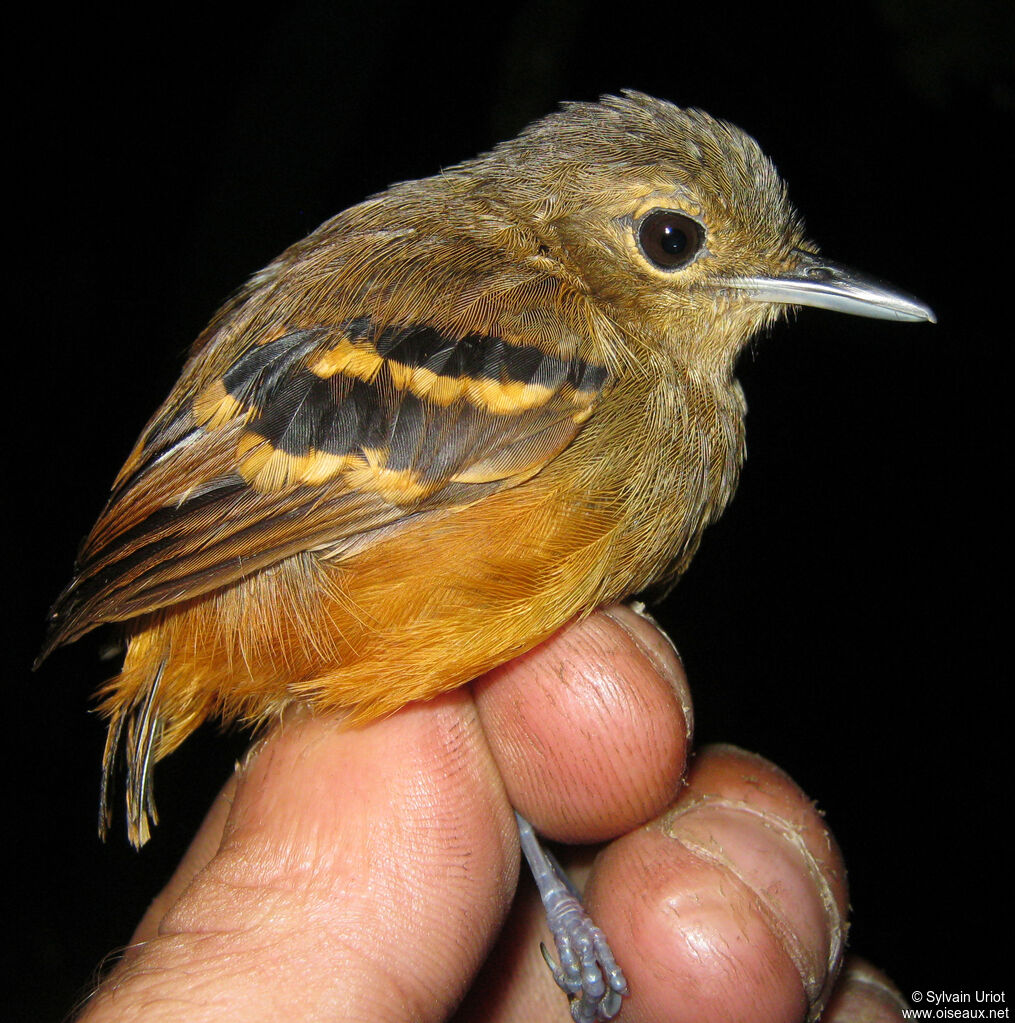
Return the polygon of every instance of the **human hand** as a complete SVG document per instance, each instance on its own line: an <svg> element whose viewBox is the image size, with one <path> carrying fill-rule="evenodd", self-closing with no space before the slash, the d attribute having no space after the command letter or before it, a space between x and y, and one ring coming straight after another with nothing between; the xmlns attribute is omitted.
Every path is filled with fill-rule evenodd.
<svg viewBox="0 0 1015 1023"><path fill-rule="evenodd" d="M585 902L609 939L631 987L622 1020L801 1020L833 987L845 934L846 889L843 865L825 824L805 796L776 767L729 746L705 749L687 772L691 712L686 680L674 649L650 621L621 606L588 617L472 685L356 730L336 720L293 715L255 746L218 798L175 875L142 919L123 958L86 1008L82 1020L366 1020L567 1020L566 1004L539 954L539 941L549 941L532 885L512 903L519 866L513 805L549 838L573 844L613 840L601 853L587 881ZM898 1019L898 1000L873 972L861 972L822 1018L859 999L870 1019Z"/></svg>

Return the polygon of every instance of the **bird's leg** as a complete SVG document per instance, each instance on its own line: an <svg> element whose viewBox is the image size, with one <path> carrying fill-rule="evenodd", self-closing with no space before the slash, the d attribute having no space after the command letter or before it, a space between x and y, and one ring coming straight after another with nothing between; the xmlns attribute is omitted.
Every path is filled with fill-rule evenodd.
<svg viewBox="0 0 1015 1023"><path fill-rule="evenodd" d="M578 1023L588 1023L613 1019L619 1011L623 998L628 992L626 980L614 957L605 937L583 908L578 891L549 851L542 847L528 821L516 813L522 851L533 875L546 913L548 926L554 938L560 960L559 966L541 943L541 950L557 984L569 996L571 1017Z"/></svg>

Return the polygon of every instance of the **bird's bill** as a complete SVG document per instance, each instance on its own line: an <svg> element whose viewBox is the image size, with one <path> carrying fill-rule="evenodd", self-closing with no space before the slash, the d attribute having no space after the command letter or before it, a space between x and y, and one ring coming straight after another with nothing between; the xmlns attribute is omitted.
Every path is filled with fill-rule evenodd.
<svg viewBox="0 0 1015 1023"><path fill-rule="evenodd" d="M802 250L794 250L800 261L794 269L775 277L734 278L725 285L739 290L758 300L776 303L814 307L860 316L910 322L937 322L933 311L924 303L891 285L815 254Z"/></svg>

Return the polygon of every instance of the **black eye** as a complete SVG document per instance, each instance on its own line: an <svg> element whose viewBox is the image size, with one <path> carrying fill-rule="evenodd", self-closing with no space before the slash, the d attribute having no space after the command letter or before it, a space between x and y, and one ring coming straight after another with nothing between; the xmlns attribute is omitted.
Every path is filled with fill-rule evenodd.
<svg viewBox="0 0 1015 1023"><path fill-rule="evenodd" d="M687 265L696 257L702 246L702 229L696 221L685 215L674 211L657 210L650 213L641 220L638 229L638 240L643 253L656 266L665 270L677 269Z"/></svg>

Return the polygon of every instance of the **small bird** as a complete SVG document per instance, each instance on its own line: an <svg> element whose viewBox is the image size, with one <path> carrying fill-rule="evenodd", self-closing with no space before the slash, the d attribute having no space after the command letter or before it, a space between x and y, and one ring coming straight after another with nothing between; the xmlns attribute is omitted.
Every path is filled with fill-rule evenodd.
<svg viewBox="0 0 1015 1023"><path fill-rule="evenodd" d="M52 609L44 654L104 623L122 623L128 643L122 669L100 692L108 726L100 816L103 830L109 825L111 784L120 750L125 760L128 835L139 846L156 819L150 770L209 716L255 725L277 718L294 702L360 724L455 687L534 646L577 615L678 578L735 489L744 455L744 398L733 369L746 342L796 304L876 317L933 321L931 310L911 297L819 257L774 167L754 140L729 123L634 92L592 103L569 103L490 152L422 180L403 182L332 218L257 274L221 308L194 344L180 379L142 433L78 557L73 579ZM575 1019L607 1018L617 1007L579 987L571 992Z"/></svg>

